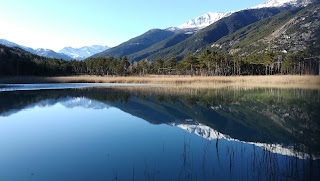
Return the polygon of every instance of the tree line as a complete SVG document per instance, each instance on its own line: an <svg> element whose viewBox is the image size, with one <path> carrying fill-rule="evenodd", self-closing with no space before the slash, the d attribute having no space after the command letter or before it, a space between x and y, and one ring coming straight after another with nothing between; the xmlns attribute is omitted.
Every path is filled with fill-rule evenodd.
<svg viewBox="0 0 320 181"><path fill-rule="evenodd" d="M112 57L106 57L90 58L83 61L75 61L77 60L68 61L46 58L38 56L34 56L29 54L7 52L2 49L0 51L0 75L5 76L22 76L26 75L45 76L89 75L112 76L130 76L128 75L143 76L149 74L165 75L218 76L241 75L263 75L286 74L297 74L301 75L310 74L319 75L319 57L309 57L307 52L300 52L291 54L268 52L267 53L248 56L237 56L224 53L213 52L206 50L198 55L190 54L179 61L174 57L164 59L158 58L154 62L146 59L135 62L130 62L127 57L116 58Z"/></svg>

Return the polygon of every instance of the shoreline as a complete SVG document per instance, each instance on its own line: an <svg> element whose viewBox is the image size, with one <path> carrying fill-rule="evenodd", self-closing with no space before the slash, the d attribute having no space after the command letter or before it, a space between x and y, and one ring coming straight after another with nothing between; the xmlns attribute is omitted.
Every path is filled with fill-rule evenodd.
<svg viewBox="0 0 320 181"><path fill-rule="evenodd" d="M49 83L133 83L156 84L172 87L201 88L208 88L231 87L258 87L293 88L320 89L320 76L306 75L285 75L241 76L178 76L174 75L170 76L157 75L137 76L120 77L106 76L92 76L87 75L83 76L71 76L49 77L22 76L20 77L0 77L0 84L26 84Z"/></svg>

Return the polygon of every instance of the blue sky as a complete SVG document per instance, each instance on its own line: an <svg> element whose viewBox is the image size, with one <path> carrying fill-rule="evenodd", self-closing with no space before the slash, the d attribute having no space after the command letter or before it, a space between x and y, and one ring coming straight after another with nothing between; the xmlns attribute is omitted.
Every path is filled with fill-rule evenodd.
<svg viewBox="0 0 320 181"><path fill-rule="evenodd" d="M57 51L66 46L79 47L87 45L102 45L115 46L129 39L139 35L150 29L157 28L165 28L179 25L189 20L208 12L223 12L243 9L257 5L267 0L205 0L163 0L159 1L141 0L45 0L0 0L0 20L1 24L0 33L0 39L6 39L16 43L34 48L48 48Z"/></svg>

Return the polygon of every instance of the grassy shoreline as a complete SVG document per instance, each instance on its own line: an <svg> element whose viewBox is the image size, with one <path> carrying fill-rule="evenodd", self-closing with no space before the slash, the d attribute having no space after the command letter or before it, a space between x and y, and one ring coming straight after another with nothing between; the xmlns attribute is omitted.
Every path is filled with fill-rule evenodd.
<svg viewBox="0 0 320 181"><path fill-rule="evenodd" d="M232 87L268 87L291 88L301 88L320 89L320 76L312 76L306 75L302 76L298 75L283 75L261 76L209 76L211 77L203 76L167 76L150 75L141 77L137 76L120 77L106 76L75 76L53 77L35 77L31 76L13 77L6 77L0 78L0 84L14 84L23 83L27 84L32 83L135 83L158 84L173 87L207 88Z"/></svg>

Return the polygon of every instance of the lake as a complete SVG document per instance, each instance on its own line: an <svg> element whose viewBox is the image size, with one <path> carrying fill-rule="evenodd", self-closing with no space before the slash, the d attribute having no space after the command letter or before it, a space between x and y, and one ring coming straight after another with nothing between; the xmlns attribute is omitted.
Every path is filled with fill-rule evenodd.
<svg viewBox="0 0 320 181"><path fill-rule="evenodd" d="M114 88L109 85L77 84L36 84L4 87L0 89L0 181L13 181L30 180L34 181L107 180L320 180L320 90L260 88L250 89L187 89L139 86Z"/></svg>

